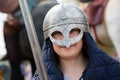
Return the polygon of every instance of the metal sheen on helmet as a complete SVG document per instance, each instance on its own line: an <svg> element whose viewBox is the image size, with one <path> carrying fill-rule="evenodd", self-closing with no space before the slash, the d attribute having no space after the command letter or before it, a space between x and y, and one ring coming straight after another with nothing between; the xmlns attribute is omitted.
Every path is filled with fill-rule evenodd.
<svg viewBox="0 0 120 80"><path fill-rule="evenodd" d="M83 32L89 32L89 28L87 19L84 12L78 7L77 6L70 3L61 3L63 4L59 4L50 9L47 14L44 20L43 25L44 37L45 39L49 37L52 42L60 46L66 46L67 48L71 47L69 46L72 45L79 41L79 39L80 41L83 35ZM63 40L57 40L55 39L51 36L53 32L56 32L54 31L59 31L63 34L64 38ZM69 36L68 36L71 30L73 29L76 28L80 29L80 31L79 35L73 38L69 38Z"/></svg>

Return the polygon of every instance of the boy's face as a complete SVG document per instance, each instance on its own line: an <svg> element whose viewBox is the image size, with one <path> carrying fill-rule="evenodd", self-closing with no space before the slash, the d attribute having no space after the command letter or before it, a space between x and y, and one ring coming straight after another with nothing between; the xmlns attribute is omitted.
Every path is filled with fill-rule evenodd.
<svg viewBox="0 0 120 80"><path fill-rule="evenodd" d="M64 47L68 48L72 45L76 43L82 39L83 35L83 31L84 31L82 26L84 25L80 24L82 25L78 24L67 24L65 25L57 26L50 29L48 34L49 34L50 39L52 42L53 43L59 46L64 46L62 47L66 46Z"/></svg>
<svg viewBox="0 0 120 80"><path fill-rule="evenodd" d="M68 48L67 48L64 46L59 46L53 43L53 48L56 53L59 57L61 59L68 59L66 60L74 59L80 55L82 49L83 43L83 42L81 39L80 41L72 45Z"/></svg>
<svg viewBox="0 0 120 80"><path fill-rule="evenodd" d="M83 43L81 39L79 41L69 46L71 47L67 48L66 46L61 46L54 43L53 44L53 48L55 52L59 55L59 57L67 59L71 59L77 57L79 54L82 48ZM73 38L79 35L80 33L80 29L76 28L73 28L69 33L69 38ZM56 32L55 31L53 35L52 33L52 37L57 40L63 40L64 38L63 34L61 32L57 31Z"/></svg>

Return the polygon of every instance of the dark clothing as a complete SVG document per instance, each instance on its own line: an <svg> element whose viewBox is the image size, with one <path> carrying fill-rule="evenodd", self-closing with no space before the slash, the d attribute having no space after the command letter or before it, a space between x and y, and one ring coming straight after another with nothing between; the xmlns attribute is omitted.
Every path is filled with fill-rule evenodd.
<svg viewBox="0 0 120 80"><path fill-rule="evenodd" d="M88 64L84 72L83 73L83 80L120 80L120 63L117 61L113 59L104 52L100 50L89 33L84 33L83 44L83 45L87 46L86 48L87 50L85 51L89 53L87 53L88 57L89 55ZM51 80L64 80L63 77L64 77L63 73L59 70L52 59L53 59L54 51L53 51L51 43L49 39L48 38L45 42L42 50L43 58L45 62L46 69L48 74L48 79ZM37 73L36 73L33 78L33 80L41 80L38 77ZM84 42L85 40L85 44Z"/></svg>

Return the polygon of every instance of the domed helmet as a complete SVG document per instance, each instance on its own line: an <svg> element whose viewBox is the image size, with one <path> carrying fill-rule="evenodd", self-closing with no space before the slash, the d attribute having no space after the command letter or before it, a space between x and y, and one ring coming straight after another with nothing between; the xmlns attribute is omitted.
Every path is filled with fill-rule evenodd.
<svg viewBox="0 0 120 80"><path fill-rule="evenodd" d="M52 42L53 43L54 43L60 46L66 46L67 48L71 47L69 46L72 45L76 43L81 40L83 36L83 32L89 32L89 28L87 19L86 18L85 13L78 7L77 6L70 3L62 3L64 4L59 4L50 9L47 14L44 20L43 25L44 37L45 39L49 37ZM71 37L69 35L72 30L78 30L79 32L79 34L77 36ZM52 36L57 33L58 33L64 36L63 37L62 39L57 39Z"/></svg>

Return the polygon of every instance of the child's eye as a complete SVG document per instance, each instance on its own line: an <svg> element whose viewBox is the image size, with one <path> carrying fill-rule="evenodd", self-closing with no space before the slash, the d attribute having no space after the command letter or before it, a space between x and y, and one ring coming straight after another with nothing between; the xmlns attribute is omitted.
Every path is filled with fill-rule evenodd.
<svg viewBox="0 0 120 80"><path fill-rule="evenodd" d="M80 35L81 30L77 28L75 28L71 30L69 34L70 39L71 38L76 37L79 33Z"/></svg>
<svg viewBox="0 0 120 80"><path fill-rule="evenodd" d="M60 31L56 31L52 33L52 36L54 39L61 40L63 39L63 35Z"/></svg>

